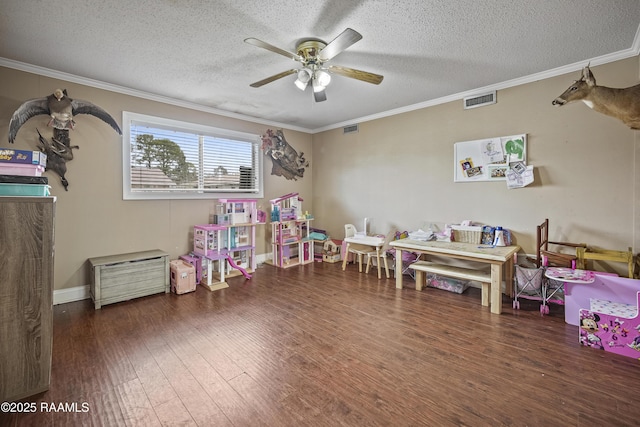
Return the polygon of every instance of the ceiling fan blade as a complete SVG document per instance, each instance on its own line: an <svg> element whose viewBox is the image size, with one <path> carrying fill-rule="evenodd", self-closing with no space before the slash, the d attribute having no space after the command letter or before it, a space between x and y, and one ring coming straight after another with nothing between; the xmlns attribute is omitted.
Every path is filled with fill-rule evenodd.
<svg viewBox="0 0 640 427"><path fill-rule="evenodd" d="M361 39L362 39L362 35L356 31L350 28L348 28L330 42L327 46L320 51L318 58L324 62L331 59Z"/></svg>
<svg viewBox="0 0 640 427"><path fill-rule="evenodd" d="M243 41L249 44L259 47L284 56L297 61L301 62L303 58L295 53L290 52L279 48L270 44L255 38L248 38Z"/></svg>
<svg viewBox="0 0 640 427"><path fill-rule="evenodd" d="M274 81L295 73L299 70L295 69L291 69L269 77L251 84L249 85L252 87L257 88Z"/></svg>
<svg viewBox="0 0 640 427"><path fill-rule="evenodd" d="M319 102L326 101L327 99L325 90L321 90L323 91L315 92L314 90L314 96L315 102Z"/></svg>
<svg viewBox="0 0 640 427"><path fill-rule="evenodd" d="M328 67L330 72L347 77L363 81L369 83L378 85L383 81L384 76L368 72L346 67L340 66L332 65Z"/></svg>

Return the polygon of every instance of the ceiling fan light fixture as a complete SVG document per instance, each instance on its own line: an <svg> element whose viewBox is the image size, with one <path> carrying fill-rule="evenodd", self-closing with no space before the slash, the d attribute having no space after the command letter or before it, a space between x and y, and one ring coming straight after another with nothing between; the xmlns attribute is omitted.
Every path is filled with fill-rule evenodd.
<svg viewBox="0 0 640 427"><path fill-rule="evenodd" d="M329 84L331 80L331 75L326 71L321 69L317 71L316 70L315 79L316 80L317 80L319 84L325 87L327 87Z"/></svg>
<svg viewBox="0 0 640 427"><path fill-rule="evenodd" d="M300 69L298 72L298 79L305 83L308 83L311 79L313 73L310 69L305 67L305 68Z"/></svg>
<svg viewBox="0 0 640 427"><path fill-rule="evenodd" d="M305 90L309 82L312 78L312 71L307 68L303 68L298 71L297 76L297 80L296 78L295 85L301 90Z"/></svg>
<svg viewBox="0 0 640 427"><path fill-rule="evenodd" d="M282 55L299 63L301 68L293 68L250 84L251 87L257 88L290 75L296 74L295 85L304 92L308 86L312 86L315 102L326 101L325 89L330 83L332 78L331 73L377 85L382 82L384 76L364 71L336 65L326 65L326 63L361 39L362 35L349 27L327 44L320 39L312 38L303 39L297 44L295 53L282 49L260 40L253 38L246 38L245 42L254 46Z"/></svg>
<svg viewBox="0 0 640 427"><path fill-rule="evenodd" d="M326 86L320 84L320 83L317 78L314 78L312 82L313 91L316 92L321 92L325 90Z"/></svg>
<svg viewBox="0 0 640 427"><path fill-rule="evenodd" d="M324 70L320 69L315 71L314 76L312 80L312 84L314 92L320 92L324 91L331 81L331 77L329 73Z"/></svg>
<svg viewBox="0 0 640 427"><path fill-rule="evenodd" d="M308 84L308 82L303 82L299 79L295 79L297 80L293 83L301 90L304 91L306 88Z"/></svg>

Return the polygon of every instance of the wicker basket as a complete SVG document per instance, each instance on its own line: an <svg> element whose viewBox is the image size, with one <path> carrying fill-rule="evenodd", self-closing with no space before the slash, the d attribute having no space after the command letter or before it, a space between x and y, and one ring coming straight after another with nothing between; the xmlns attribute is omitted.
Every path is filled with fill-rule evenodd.
<svg viewBox="0 0 640 427"><path fill-rule="evenodd" d="M482 226L468 226L452 225L451 227L453 231L453 240L457 242L477 244L481 243L482 230Z"/></svg>

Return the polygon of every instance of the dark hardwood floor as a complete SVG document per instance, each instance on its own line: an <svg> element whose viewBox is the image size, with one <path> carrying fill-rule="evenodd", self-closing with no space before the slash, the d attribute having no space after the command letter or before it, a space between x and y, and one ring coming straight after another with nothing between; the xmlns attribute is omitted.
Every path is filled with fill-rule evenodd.
<svg viewBox="0 0 640 427"><path fill-rule="evenodd" d="M258 268L250 282L239 276L229 280L230 288L212 293L199 286L196 292L183 295L161 294L103 307L95 312L89 299L54 307L54 341L51 389L24 401L36 403L37 412L28 414L0 414L0 424L14 426L183 426L570 426L637 426L640 419L640 361L578 345L578 327L565 324L562 306L552 306L550 316L540 316L537 302L523 302L521 311L512 310L510 299L503 297L503 315L495 315L480 305L480 290L473 288L460 295L430 288L417 292L409 287L396 291L394 278L378 280L375 273L359 273L353 265L343 272L338 264L319 263L285 270L266 265Z"/></svg>

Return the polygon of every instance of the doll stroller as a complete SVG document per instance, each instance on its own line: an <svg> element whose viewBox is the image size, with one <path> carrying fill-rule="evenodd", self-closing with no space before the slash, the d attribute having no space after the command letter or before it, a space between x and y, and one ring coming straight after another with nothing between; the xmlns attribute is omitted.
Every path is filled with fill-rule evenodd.
<svg viewBox="0 0 640 427"><path fill-rule="evenodd" d="M519 298L534 300L538 300L542 302L540 309L541 314L547 314L548 312L546 293L546 286L544 278L545 267L533 268L529 268L515 264L514 285L514 292L513 309L520 309L520 303Z"/></svg>
<svg viewBox="0 0 640 427"><path fill-rule="evenodd" d="M564 284L563 282L547 278L545 278L544 283L544 314L549 314L549 304L552 303L563 305L565 300L564 289ZM541 310L542 313L542 307Z"/></svg>

